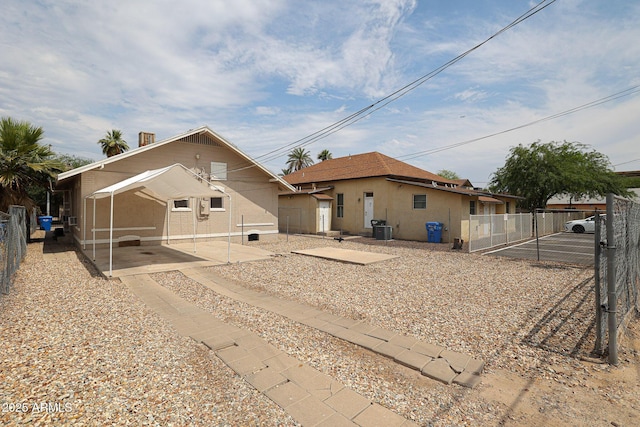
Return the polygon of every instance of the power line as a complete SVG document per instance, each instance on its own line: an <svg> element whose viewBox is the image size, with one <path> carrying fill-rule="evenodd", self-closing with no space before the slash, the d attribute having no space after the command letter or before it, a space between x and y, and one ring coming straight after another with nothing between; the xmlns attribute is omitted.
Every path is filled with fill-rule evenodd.
<svg viewBox="0 0 640 427"><path fill-rule="evenodd" d="M568 115L612 101L624 97L640 93L640 84L615 93L564 111L547 116L543 118L484 136L431 149L392 158L400 162L448 150L480 141L527 127ZM640 160L636 159L615 165L616 166ZM331 169L324 169L326 171Z"/></svg>
<svg viewBox="0 0 640 427"><path fill-rule="evenodd" d="M546 8L558 0L543 0L537 4L510 23L483 41L432 71L424 75L386 96L348 116L311 134L261 155L255 157L254 160L258 160L262 162L267 162L280 157L291 147L304 147L327 137L367 117L391 103L406 95L445 70L460 61L473 52L503 33ZM251 165L232 170L229 172L238 171L252 167Z"/></svg>
<svg viewBox="0 0 640 427"><path fill-rule="evenodd" d="M585 104L530 122L501 131L497 132L477 138L456 143L419 152L396 157L397 160L402 159L407 160L455 148L507 133L547 121L551 120L571 114L609 102L623 97L632 95L640 92L640 84L627 89Z"/></svg>

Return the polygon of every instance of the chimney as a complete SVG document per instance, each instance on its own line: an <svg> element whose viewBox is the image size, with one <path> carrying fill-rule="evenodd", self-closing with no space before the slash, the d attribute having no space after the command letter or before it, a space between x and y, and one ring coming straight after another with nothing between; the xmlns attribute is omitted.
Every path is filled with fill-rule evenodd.
<svg viewBox="0 0 640 427"><path fill-rule="evenodd" d="M140 147L152 144L155 142L155 135L154 133L144 132L139 132L139 147Z"/></svg>

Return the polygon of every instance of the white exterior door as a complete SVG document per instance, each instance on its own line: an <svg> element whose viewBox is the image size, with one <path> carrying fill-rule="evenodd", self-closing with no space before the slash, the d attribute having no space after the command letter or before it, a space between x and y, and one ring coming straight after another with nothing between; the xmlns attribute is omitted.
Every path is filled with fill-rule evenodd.
<svg viewBox="0 0 640 427"><path fill-rule="evenodd" d="M364 193L364 228L369 229L373 228L370 221L374 219L373 215L374 209L374 204L373 193Z"/></svg>
<svg viewBox="0 0 640 427"><path fill-rule="evenodd" d="M319 201L319 207L318 211L319 215L318 220L318 231L325 233L330 231L330 217L331 219L330 202L328 201Z"/></svg>

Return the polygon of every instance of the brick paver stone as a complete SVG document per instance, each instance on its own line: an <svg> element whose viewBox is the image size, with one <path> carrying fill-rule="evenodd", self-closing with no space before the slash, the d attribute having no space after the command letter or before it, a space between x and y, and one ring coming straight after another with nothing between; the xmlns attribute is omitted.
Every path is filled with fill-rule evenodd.
<svg viewBox="0 0 640 427"><path fill-rule="evenodd" d="M264 364L277 370L280 372L284 371L294 366L300 365L300 361L282 352L270 358L264 359L262 361Z"/></svg>
<svg viewBox="0 0 640 427"><path fill-rule="evenodd" d="M352 427L357 425L339 413L335 413L325 420L316 425L316 427Z"/></svg>
<svg viewBox="0 0 640 427"><path fill-rule="evenodd" d="M471 358L470 356L448 350L443 350L440 355L440 357L445 359L453 370L458 373L463 372Z"/></svg>
<svg viewBox="0 0 640 427"><path fill-rule="evenodd" d="M364 427L401 427L407 420L403 417L385 408L378 404L373 404L358 415L353 420L357 425Z"/></svg>
<svg viewBox="0 0 640 427"><path fill-rule="evenodd" d="M205 338L201 342L214 352L222 349L230 347L235 345L235 341L223 335L217 335L219 336Z"/></svg>
<svg viewBox="0 0 640 427"><path fill-rule="evenodd" d="M367 408L372 405L372 402L368 399L350 389L345 388L324 401L327 404L338 412L350 419L352 419Z"/></svg>
<svg viewBox="0 0 640 427"><path fill-rule="evenodd" d="M402 352L406 351L406 348L384 341L383 341L378 345L372 349L375 352L387 357L394 359Z"/></svg>
<svg viewBox="0 0 640 427"><path fill-rule="evenodd" d="M286 408L287 412L291 414L295 419L305 426L313 426L329 418L336 413L335 411L315 396L309 396L292 404Z"/></svg>
<svg viewBox="0 0 640 427"><path fill-rule="evenodd" d="M470 388L474 388L478 384L480 383L481 379L479 375L473 374L465 371L456 376L453 380L453 383L466 387Z"/></svg>
<svg viewBox="0 0 640 427"><path fill-rule="evenodd" d="M311 395L302 388L293 382L289 381L281 385L272 388L265 391L266 395L277 404L286 410L290 405Z"/></svg>
<svg viewBox="0 0 640 427"><path fill-rule="evenodd" d="M446 360L442 358L438 358L427 364L421 369L422 374L431 378L442 382L449 385L458 374L452 370L449 364Z"/></svg>
<svg viewBox="0 0 640 427"><path fill-rule="evenodd" d="M376 328L372 331L368 332L367 335L386 341L388 341L393 338L396 334L396 333L390 331L382 328L377 327L379 328Z"/></svg>
<svg viewBox="0 0 640 427"><path fill-rule="evenodd" d="M428 363L429 363L433 360L431 357L409 350L405 350L393 359L404 365L413 369L420 370Z"/></svg>
<svg viewBox="0 0 640 427"><path fill-rule="evenodd" d="M286 383L288 380L274 369L272 368L266 368L257 372L248 374L243 377L248 382L255 388L259 391L262 392L273 387Z"/></svg>
<svg viewBox="0 0 640 427"><path fill-rule="evenodd" d="M436 359L445 348L440 346L418 341L411 348L411 350L429 356Z"/></svg>

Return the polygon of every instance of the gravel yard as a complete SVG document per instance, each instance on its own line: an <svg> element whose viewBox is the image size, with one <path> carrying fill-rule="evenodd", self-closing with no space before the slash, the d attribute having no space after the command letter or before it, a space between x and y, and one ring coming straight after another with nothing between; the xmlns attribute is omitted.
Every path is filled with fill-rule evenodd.
<svg viewBox="0 0 640 427"><path fill-rule="evenodd" d="M153 279L227 322L250 329L289 354L330 375L357 392L422 425L446 426L451 425L637 425L640 421L640 345L634 321L620 354L621 366L612 368L590 355L594 340L592 324L592 270L578 267L535 263L448 251L448 245L357 239L340 242L330 239L290 236L288 241L282 236L278 242L250 242L278 255L267 261L211 267L210 272L242 282L248 287L311 305L335 314L360 320L482 359L487 363L481 384L472 389L440 384L385 358L275 314L219 295L176 272L155 273ZM180 337L169 325L130 295L119 282L100 279L89 265L76 260L52 263L42 258L42 243L32 243L10 294L0 296L2 346L0 350L0 423L12 425L30 420L36 425L296 425L285 412L239 378L217 358L190 339ZM399 255L398 259L362 266L291 254L293 250L335 245L342 248ZM60 411L33 411L42 402L60 405ZM30 411L17 412L16 404Z"/></svg>
<svg viewBox="0 0 640 427"><path fill-rule="evenodd" d="M82 263L74 256L67 262L50 262L43 260L43 243L29 243L27 256L21 266L10 294L0 296L0 425L73 425L92 426L121 425L183 426L187 425L210 426L229 426L266 424L295 425L294 421L280 408L245 382L216 357L210 358L210 352L191 339L179 336L165 321L137 300L119 282L102 279L88 263Z"/></svg>

